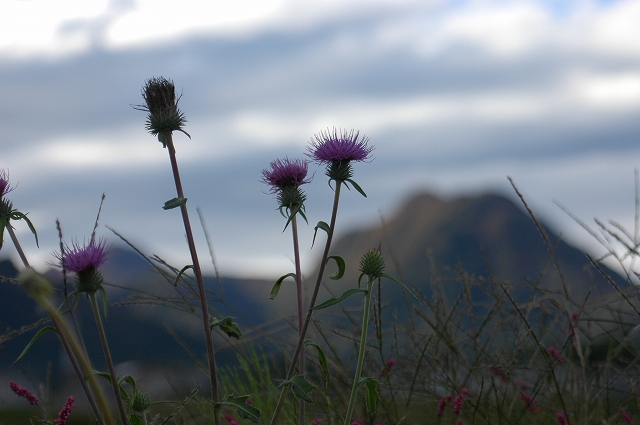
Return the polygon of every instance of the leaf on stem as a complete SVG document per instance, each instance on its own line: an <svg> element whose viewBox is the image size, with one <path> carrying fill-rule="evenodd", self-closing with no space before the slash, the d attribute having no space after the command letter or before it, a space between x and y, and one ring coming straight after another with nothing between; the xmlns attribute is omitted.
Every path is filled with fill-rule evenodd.
<svg viewBox="0 0 640 425"><path fill-rule="evenodd" d="M238 339L243 335L237 323L233 322L233 317L228 316L222 319L218 319L214 317L210 317L210 330L217 326L225 333L230 337Z"/></svg>
<svg viewBox="0 0 640 425"><path fill-rule="evenodd" d="M335 260L338 267L338 271L334 274L329 276L329 278L334 280L338 280L343 277L346 268L344 259L343 259L339 256L329 256L326 261L327 263L331 259Z"/></svg>
<svg viewBox="0 0 640 425"><path fill-rule="evenodd" d="M181 277L188 269L192 269L194 268L193 265L186 265L181 269L176 277L176 278L173 285L176 288Z"/></svg>
<svg viewBox="0 0 640 425"><path fill-rule="evenodd" d="M330 383L330 375L329 371L326 357L321 347L316 343L310 339L307 339L304 343L305 346L313 346L316 350L317 355L320 366L322 371L325 376L326 380L326 387L328 390Z"/></svg>
<svg viewBox="0 0 640 425"><path fill-rule="evenodd" d="M324 302L314 307L314 310L318 310L326 308L332 306L341 302L352 295L358 293L362 293L366 294L368 290L357 288L352 288L344 292L340 297L336 298L331 298Z"/></svg>
<svg viewBox="0 0 640 425"><path fill-rule="evenodd" d="M401 281L394 277L388 274L382 272L381 276L389 279L393 281L403 288L403 289L411 295L414 299L420 303L420 299L404 284Z"/></svg>
<svg viewBox="0 0 640 425"><path fill-rule="evenodd" d="M314 235L312 243L312 248L314 244L317 234L318 229L322 229L323 230L328 234L330 230L329 226L326 222L322 221L319 221L315 227Z"/></svg>
<svg viewBox="0 0 640 425"><path fill-rule="evenodd" d="M350 179L346 179L345 182L350 182L353 186L362 196L367 197L366 193L362 190L362 189L354 180ZM345 185L348 189L349 188L347 184L345 183Z"/></svg>
<svg viewBox="0 0 640 425"><path fill-rule="evenodd" d="M262 411L248 403L247 400L250 396L246 395L239 396L229 395L222 400L216 404L220 406L228 406L236 409L236 412L242 419L246 420L247 419L257 424Z"/></svg>
<svg viewBox="0 0 640 425"><path fill-rule="evenodd" d="M18 357L12 364L12 365L19 361L22 357L24 357L32 345L43 335L50 331L56 332L57 334L57 330L54 327L50 326L46 326L38 331L32 338L30 341Z"/></svg>
<svg viewBox="0 0 640 425"><path fill-rule="evenodd" d="M270 299L274 299L277 295L279 292L282 282L288 277L292 277L294 280L297 277L295 273L289 273L287 274L282 276L277 280L272 288L272 289L269 296Z"/></svg>
<svg viewBox="0 0 640 425"><path fill-rule="evenodd" d="M35 238L36 244L39 248L39 245L37 233L35 228L31 221L27 218L27 214L22 213L18 211L13 211L11 214L11 219L16 220L24 220L27 224L30 230L34 236ZM0 246L1 244L2 240L0 238Z"/></svg>
<svg viewBox="0 0 640 425"><path fill-rule="evenodd" d="M311 398L308 393L316 387L311 383L302 375L297 375L288 380L284 380L279 383L278 387L289 385L290 384L295 396L306 401L306 402L313 403Z"/></svg>
<svg viewBox="0 0 640 425"><path fill-rule="evenodd" d="M183 198L177 197L165 202L164 206L162 208L165 210L167 210L179 207L185 205L187 201L187 198Z"/></svg>
<svg viewBox="0 0 640 425"><path fill-rule="evenodd" d="M377 409L377 401L379 398L379 394L377 388L380 383L377 379L368 377L360 379L360 384L364 384L365 388L365 402L367 410L370 413L375 414Z"/></svg>

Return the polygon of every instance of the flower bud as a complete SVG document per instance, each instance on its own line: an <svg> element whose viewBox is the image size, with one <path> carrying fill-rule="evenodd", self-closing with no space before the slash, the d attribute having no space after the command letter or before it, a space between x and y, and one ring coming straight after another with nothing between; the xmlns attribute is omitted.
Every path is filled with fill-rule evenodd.
<svg viewBox="0 0 640 425"><path fill-rule="evenodd" d="M186 121L184 114L178 109L177 105L179 98L176 98L175 87L172 81L163 77L155 78L146 81L142 91L142 94L146 104L139 109L145 109L148 113L146 128L151 134L161 136L160 140L165 146L163 139L164 135L169 134L176 130L181 131Z"/></svg>
<svg viewBox="0 0 640 425"><path fill-rule="evenodd" d="M386 267L383 256L379 250L374 248L369 250L362 256L360 260L359 271L373 279L381 277Z"/></svg>
<svg viewBox="0 0 640 425"><path fill-rule="evenodd" d="M141 413L147 410L151 404L149 395L145 392L136 389L133 394L131 407L136 413Z"/></svg>

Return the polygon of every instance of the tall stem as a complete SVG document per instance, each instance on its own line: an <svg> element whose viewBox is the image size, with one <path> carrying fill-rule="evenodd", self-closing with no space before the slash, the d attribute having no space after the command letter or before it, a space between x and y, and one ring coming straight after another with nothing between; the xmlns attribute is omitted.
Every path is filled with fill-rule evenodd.
<svg viewBox="0 0 640 425"><path fill-rule="evenodd" d="M77 360L70 346L66 336L61 330L59 322L51 314L50 316L57 334L70 361L94 413L99 423L103 425L104 421L92 394L83 375ZM30 268L30 265L18 239L10 223L6 228L23 263L24 267Z"/></svg>
<svg viewBox="0 0 640 425"><path fill-rule="evenodd" d="M365 301L363 317L362 330L360 344L357 366L353 382L352 389L345 419L344 425L349 425L355 407L355 403L361 377L366 349L366 342L367 338L369 317L371 302L371 296L373 280L370 276L367 285L367 291L365 295Z"/></svg>
<svg viewBox="0 0 640 425"><path fill-rule="evenodd" d="M294 255L296 275L297 298L298 306L298 323L299 339L303 339L302 329L304 324L303 319L303 296L302 279L299 249L299 245L297 223L297 216L294 214L291 220L294 251ZM305 401L301 399L299 401L299 411L298 413L299 425L304 425L305 421ZM299 356L298 368L301 374L304 374L305 370L305 353L303 349Z"/></svg>
<svg viewBox="0 0 640 425"><path fill-rule="evenodd" d="M121 395L119 386L115 372L112 359L108 345L97 301L95 292L90 292L88 294L101 341L102 346L108 368L111 381L121 418L123 424L128 424L126 413Z"/></svg>
<svg viewBox="0 0 640 425"><path fill-rule="evenodd" d="M307 330L311 320L313 309L316 301L329 252L334 232L335 224L337 215L339 200L341 185L342 181L336 181L336 185L331 219L323 256L321 260L317 278L310 302L310 303L295 351L285 378L287 380L291 379L295 370L297 360L302 348ZM283 404L287 389L285 385L281 392L271 420L270 425L275 425Z"/></svg>
<svg viewBox="0 0 640 425"><path fill-rule="evenodd" d="M210 321L205 288L197 253L188 215L186 204L180 207L192 261L193 268L198 287L205 338L209 368L211 386L212 398L214 405L214 424L219 425L219 407L215 404L219 402L217 375L214 350L210 327ZM180 178L176 155L171 133L166 135L166 143L169 153L178 198L184 198L184 194Z"/></svg>

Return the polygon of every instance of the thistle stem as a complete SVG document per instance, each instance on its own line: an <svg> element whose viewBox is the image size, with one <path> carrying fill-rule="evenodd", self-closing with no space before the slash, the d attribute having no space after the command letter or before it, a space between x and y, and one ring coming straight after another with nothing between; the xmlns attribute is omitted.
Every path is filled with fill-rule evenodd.
<svg viewBox="0 0 640 425"><path fill-rule="evenodd" d="M342 182L338 180L336 183L331 219L323 256L321 260L317 278L310 302L309 308L301 332L299 332L299 339L285 379L288 380L293 376L297 360L302 348L307 330L310 323L313 310L316 301L324 271L329 253L334 231L338 208L341 185ZM276 425L278 417L282 407L287 388L283 387L271 420L270 425Z"/></svg>
<svg viewBox="0 0 640 425"><path fill-rule="evenodd" d="M95 292L88 293L91 304L102 345L105 358L108 368L111 381L121 418L123 424L128 424L126 413L121 395L119 386L115 372L112 359L108 345L97 301Z"/></svg>
<svg viewBox="0 0 640 425"><path fill-rule="evenodd" d="M71 363L94 413L99 423L103 425L104 421L92 394L83 375L77 360L70 346L66 336L61 330L60 325L53 315L50 315L53 325L67 355ZM21 259L25 268L31 268L27 258L11 225L7 225L6 228Z"/></svg>
<svg viewBox="0 0 640 425"><path fill-rule="evenodd" d="M198 287L200 301L207 353L211 385L212 399L214 406L214 425L219 425L219 407L217 404L219 400L215 354L211 335L209 314L204 283L189 219L186 204L180 206L189 248L192 260L194 273ZM184 198L184 194L180 178L175 149L172 138L172 133L166 134L166 144L169 154L178 198Z"/></svg>
<svg viewBox="0 0 640 425"><path fill-rule="evenodd" d="M370 275L367 285L367 291L365 295L365 301L363 317L362 330L360 344L358 359L349 402L345 419L344 425L349 425L355 407L355 403L361 377L366 349L366 344L368 329L369 316L371 304L371 296L373 281L373 279Z"/></svg>
<svg viewBox="0 0 640 425"><path fill-rule="evenodd" d="M299 339L303 339L302 329L304 325L303 318L303 296L302 279L300 259L299 248L299 244L296 213L294 214L291 221L294 251L294 256L295 264L298 310L298 325ZM300 398L298 415L299 421L299 425L305 425L305 401ZM304 349L300 351L298 368L301 374L304 374L305 370L305 354Z"/></svg>

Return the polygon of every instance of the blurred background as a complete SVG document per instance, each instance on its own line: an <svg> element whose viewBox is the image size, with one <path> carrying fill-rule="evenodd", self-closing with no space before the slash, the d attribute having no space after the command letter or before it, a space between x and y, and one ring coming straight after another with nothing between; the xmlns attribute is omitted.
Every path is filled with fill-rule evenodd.
<svg viewBox="0 0 640 425"><path fill-rule="evenodd" d="M640 1L623 0L543 0L539 1L461 0L284 0L182 1L132 0L91 1L9 0L0 3L0 167L8 171L15 190L8 195L18 210L28 213L40 236L39 250L24 223L16 223L17 232L36 268L45 269L59 243L54 219L61 219L65 240L88 240L103 192L107 194L100 222L118 231L147 253L155 253L181 267L190 262L179 210L163 211L164 202L176 196L166 149L144 129L146 114L131 107L142 102L141 89L146 79L161 76L174 80L191 139L179 133L174 137L190 212L206 273L212 271L195 207L202 209L221 274L242 277L276 277L292 271L291 237L259 172L277 158L303 156L310 137L326 128L357 129L375 146L373 162L356 164L354 178L369 195L366 199L353 190L344 192L338 218L338 233L391 216L403 200L421 190L445 197L492 192L516 199L506 176L511 176L536 213L572 244L596 255L602 248L552 201L558 201L584 220L612 218L632 230L634 226L634 171L640 157ZM309 226L301 229L303 258L310 272L318 249L310 251L314 223L329 220L332 194L323 171L312 164L313 182L306 186ZM0 258L18 259L12 244L5 243ZM117 237L102 225L97 232L117 246Z"/></svg>

